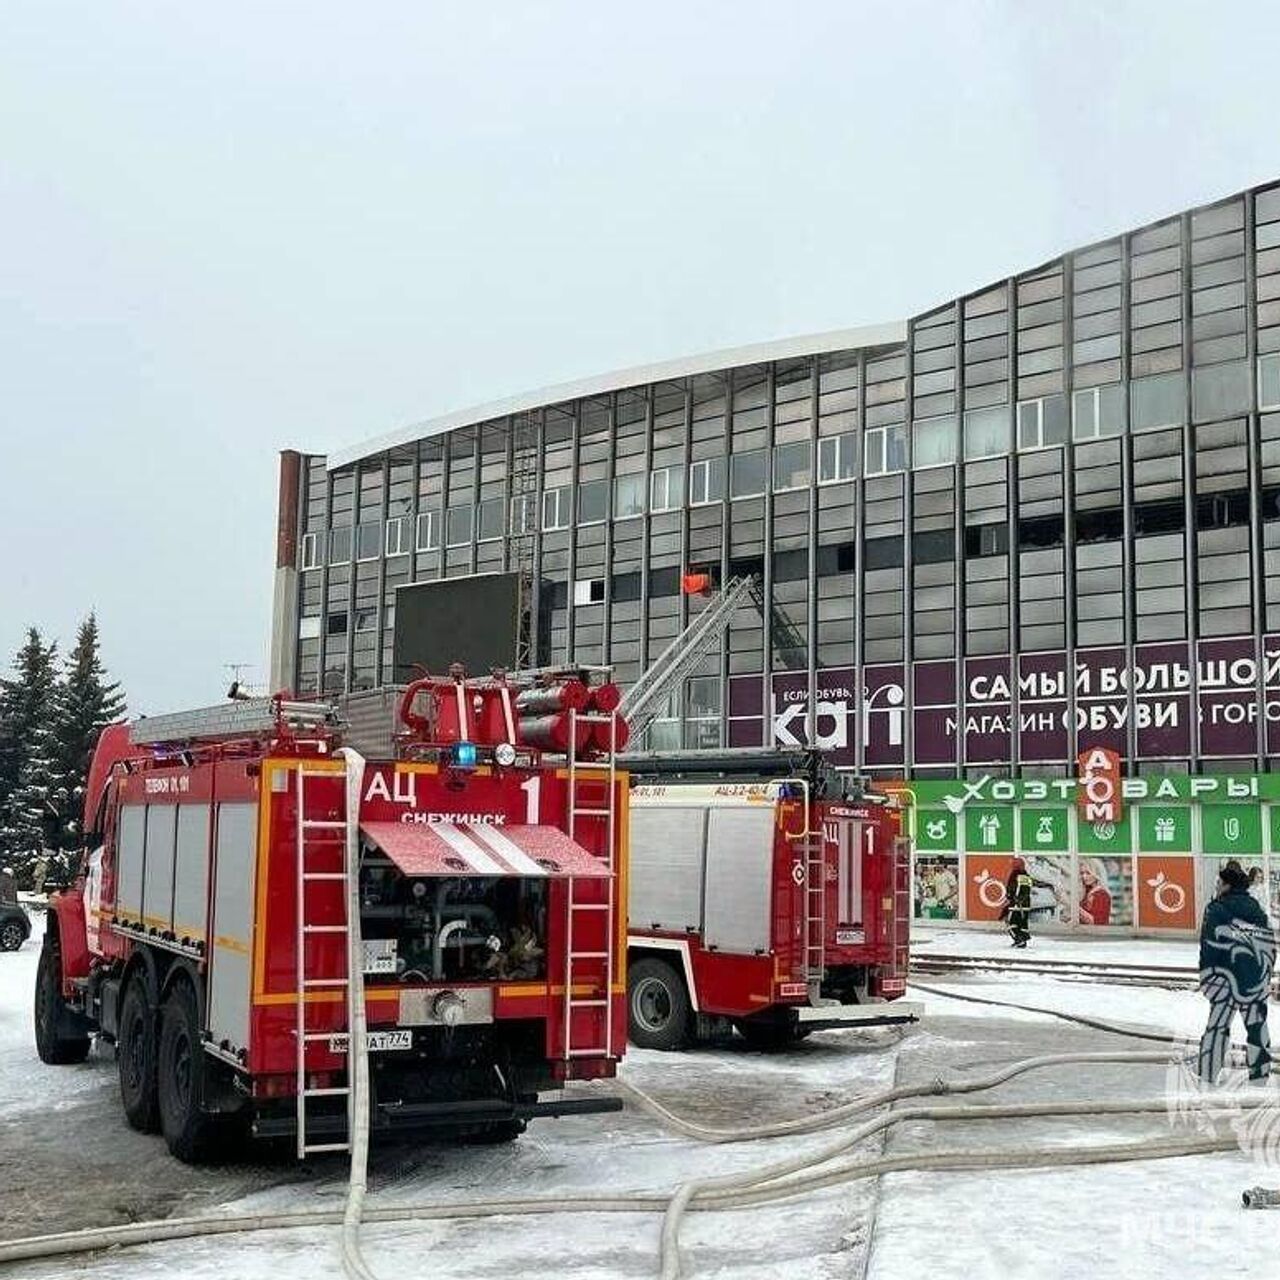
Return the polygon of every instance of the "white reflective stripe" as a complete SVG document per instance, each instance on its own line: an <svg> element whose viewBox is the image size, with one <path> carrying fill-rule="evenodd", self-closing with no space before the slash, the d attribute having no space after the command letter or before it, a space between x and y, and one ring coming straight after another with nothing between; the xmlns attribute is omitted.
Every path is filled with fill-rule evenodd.
<svg viewBox="0 0 1280 1280"><path fill-rule="evenodd" d="M505 860L517 871L526 876L546 877L547 871L524 852L520 847L502 832L495 828L481 827L472 830L472 834Z"/></svg>
<svg viewBox="0 0 1280 1280"><path fill-rule="evenodd" d="M475 870L482 874L499 876L508 874L507 870L492 859L472 840L468 839L464 831L456 826L444 823L431 826L430 830L437 834Z"/></svg>

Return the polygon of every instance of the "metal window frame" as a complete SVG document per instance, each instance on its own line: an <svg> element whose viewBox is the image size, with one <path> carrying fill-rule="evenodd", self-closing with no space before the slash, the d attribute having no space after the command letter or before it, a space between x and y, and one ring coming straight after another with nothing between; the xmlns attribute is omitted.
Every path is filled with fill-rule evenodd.
<svg viewBox="0 0 1280 1280"><path fill-rule="evenodd" d="M563 519L564 513L562 509L566 504L564 500L565 493L572 491L572 485L564 485L542 490L541 495L540 528L543 533L566 530L572 526L572 498L568 501L569 518ZM553 524L547 521L547 501L549 497L554 499L556 520Z"/></svg>
<svg viewBox="0 0 1280 1280"><path fill-rule="evenodd" d="M415 553L421 553L436 551L440 549L439 509L429 508L417 512L415 520ZM427 531L427 539L423 541L422 534L424 520Z"/></svg>
<svg viewBox="0 0 1280 1280"><path fill-rule="evenodd" d="M319 539L317 531L303 533L300 543L300 571L308 571L322 568L318 553L319 549Z"/></svg>
<svg viewBox="0 0 1280 1280"><path fill-rule="evenodd" d="M471 503L461 503L444 509L444 548L448 550L471 546L474 542L475 528L475 505ZM454 511L467 510L470 514L468 536L460 540L451 540L449 536L449 514Z"/></svg>
<svg viewBox="0 0 1280 1280"><path fill-rule="evenodd" d="M407 533L410 517L405 515L388 518L385 523L384 553L387 558L411 553L412 547L408 543ZM398 535L393 549L392 543L392 527L398 527Z"/></svg>

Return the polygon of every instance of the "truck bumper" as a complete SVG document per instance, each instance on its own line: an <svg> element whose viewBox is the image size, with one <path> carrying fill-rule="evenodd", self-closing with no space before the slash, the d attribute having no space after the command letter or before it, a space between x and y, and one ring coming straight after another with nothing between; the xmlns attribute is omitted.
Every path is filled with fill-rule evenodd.
<svg viewBox="0 0 1280 1280"><path fill-rule="evenodd" d="M623 1098L600 1095L587 1097L555 1097L544 1100L514 1103L492 1100L376 1105L370 1110L370 1131L374 1134L425 1132L433 1130L463 1130L491 1124L538 1118L622 1111ZM297 1130L291 1104L288 1111L257 1117L253 1127L254 1137L267 1138L292 1136ZM344 1112L309 1115L307 1123L308 1136L346 1136L346 1117Z"/></svg>
<svg viewBox="0 0 1280 1280"><path fill-rule="evenodd" d="M904 1025L921 1020L924 1007L922 1003L903 1000L896 1000L891 1002L875 1002L859 1004L841 1004L810 1006L790 1006L789 1012L794 1025L805 1030L838 1029L842 1027L880 1025Z"/></svg>

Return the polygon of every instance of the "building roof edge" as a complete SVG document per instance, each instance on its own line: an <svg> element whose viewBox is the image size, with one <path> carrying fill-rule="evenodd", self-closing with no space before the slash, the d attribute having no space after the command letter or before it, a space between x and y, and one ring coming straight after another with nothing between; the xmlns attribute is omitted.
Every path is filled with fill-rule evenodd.
<svg viewBox="0 0 1280 1280"><path fill-rule="evenodd" d="M907 339L906 321L773 340L632 367L534 390L409 424L329 454L326 467L332 471L414 441L538 407L655 382L751 364L842 350L898 345Z"/></svg>

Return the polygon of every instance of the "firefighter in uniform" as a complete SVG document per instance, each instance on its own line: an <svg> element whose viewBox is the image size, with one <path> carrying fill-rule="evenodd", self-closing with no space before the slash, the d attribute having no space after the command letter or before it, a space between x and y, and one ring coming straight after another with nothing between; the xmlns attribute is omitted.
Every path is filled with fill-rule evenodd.
<svg viewBox="0 0 1280 1280"><path fill-rule="evenodd" d="M1227 1059L1233 1015L1240 1011L1246 1028L1248 1073L1251 1079L1264 1080L1270 1075L1271 1059L1267 1018L1267 1002L1275 958L1276 939L1265 911L1249 893L1249 880L1236 861L1227 862L1219 875L1217 893L1205 909L1200 936L1200 989L1211 1004L1198 1055L1198 1074L1204 1082L1214 1084Z"/></svg>
<svg viewBox="0 0 1280 1280"><path fill-rule="evenodd" d="M1024 859L1015 856L1005 888L1005 902L1000 918L1007 920L1009 932L1015 947L1024 948L1030 939L1029 923L1032 886L1037 883L1028 871Z"/></svg>

